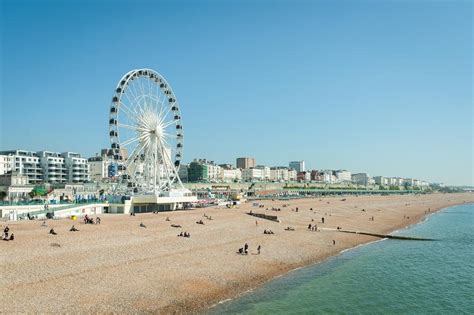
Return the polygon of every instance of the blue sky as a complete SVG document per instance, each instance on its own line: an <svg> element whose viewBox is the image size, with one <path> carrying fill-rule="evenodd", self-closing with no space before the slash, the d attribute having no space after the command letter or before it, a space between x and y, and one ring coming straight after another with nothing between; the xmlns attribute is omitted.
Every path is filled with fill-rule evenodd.
<svg viewBox="0 0 474 315"><path fill-rule="evenodd" d="M123 74L132 69L146 67L157 70L170 82L181 106L185 136L184 161L201 156L221 163L234 162L237 156L255 156L259 165L287 165L288 161L304 159L310 169L346 169L356 172L366 171L373 175L412 177L450 184L473 184L472 21L472 3L468 1L87 1L20 1L2 0L1 5L1 64L1 105L0 150L18 148L37 150L76 151L88 156L109 145L108 130L108 112L114 87Z"/></svg>

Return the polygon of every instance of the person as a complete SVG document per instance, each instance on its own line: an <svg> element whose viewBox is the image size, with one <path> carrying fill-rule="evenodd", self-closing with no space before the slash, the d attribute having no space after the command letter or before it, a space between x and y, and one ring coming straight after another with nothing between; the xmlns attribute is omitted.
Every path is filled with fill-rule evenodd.
<svg viewBox="0 0 474 315"><path fill-rule="evenodd" d="M101 222L101 221L100 217L97 217L96 220L96 224L100 224Z"/></svg>
<svg viewBox="0 0 474 315"><path fill-rule="evenodd" d="M167 216L166 221L170 221L169 216L168 218Z"/></svg>
<svg viewBox="0 0 474 315"><path fill-rule="evenodd" d="M312 226L311 222L308 226L308 230L311 230Z"/></svg>
<svg viewBox="0 0 474 315"><path fill-rule="evenodd" d="M14 234L12 233L9 239L11 241L15 240L14 239Z"/></svg>
<svg viewBox="0 0 474 315"><path fill-rule="evenodd" d="M245 254L248 254L248 244L246 243L245 242L244 249Z"/></svg>
<svg viewBox="0 0 474 315"><path fill-rule="evenodd" d="M336 242L334 241L336 240L333 240L333 244L334 246Z"/></svg>
<svg viewBox="0 0 474 315"><path fill-rule="evenodd" d="M183 233L182 230L178 236L179 237L183 237Z"/></svg>
<svg viewBox="0 0 474 315"><path fill-rule="evenodd" d="M257 250L259 255L260 255L261 249L261 245L258 245Z"/></svg>
<svg viewBox="0 0 474 315"><path fill-rule="evenodd" d="M10 230L8 226L6 226L4 230L4 237L7 238L8 238L9 230Z"/></svg>
<svg viewBox="0 0 474 315"><path fill-rule="evenodd" d="M32 220L30 213L28 212L27 214L28 220Z"/></svg>
<svg viewBox="0 0 474 315"><path fill-rule="evenodd" d="M238 252L239 254L243 254L243 248L239 248Z"/></svg>
<svg viewBox="0 0 474 315"><path fill-rule="evenodd" d="M257 227L258 225L258 221L256 219L255 223Z"/></svg>
<svg viewBox="0 0 474 315"><path fill-rule="evenodd" d="M46 227L47 226L46 221L43 220L42 225L40 226Z"/></svg>
<svg viewBox="0 0 474 315"><path fill-rule="evenodd" d="M139 226L145 228L146 228L146 226L141 222Z"/></svg>
<svg viewBox="0 0 474 315"><path fill-rule="evenodd" d="M71 231L75 232L73 231L80 231L76 228L75 227L74 225L73 225L70 230Z"/></svg>
<svg viewBox="0 0 474 315"><path fill-rule="evenodd" d="M49 232L49 234L56 235L57 235L57 234L52 227Z"/></svg>
<svg viewBox="0 0 474 315"><path fill-rule="evenodd" d="M323 216L322 218L322 224L323 222L323 225L325 220Z"/></svg>

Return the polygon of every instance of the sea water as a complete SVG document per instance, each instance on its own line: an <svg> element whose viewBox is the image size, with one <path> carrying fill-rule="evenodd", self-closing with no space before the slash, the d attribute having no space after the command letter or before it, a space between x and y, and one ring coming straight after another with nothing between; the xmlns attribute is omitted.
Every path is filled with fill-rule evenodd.
<svg viewBox="0 0 474 315"><path fill-rule="evenodd" d="M385 240L376 242L347 251L322 263L294 271L236 299L211 308L208 313L215 314L400 314L474 314L474 204L466 204L445 209L426 218L423 222L399 231L393 234L436 239L436 241L421 241Z"/></svg>

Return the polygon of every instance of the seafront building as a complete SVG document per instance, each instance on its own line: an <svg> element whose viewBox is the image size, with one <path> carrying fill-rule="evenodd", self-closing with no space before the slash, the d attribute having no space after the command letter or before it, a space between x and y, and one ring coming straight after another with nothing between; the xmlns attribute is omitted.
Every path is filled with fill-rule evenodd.
<svg viewBox="0 0 474 315"><path fill-rule="evenodd" d="M304 172L306 170L305 167L305 161L293 161L289 162L289 168L292 169L296 170L298 172Z"/></svg>
<svg viewBox="0 0 474 315"><path fill-rule="evenodd" d="M255 158L249 157L241 157L236 159L236 167L242 169L247 169L252 168L256 166L256 163Z"/></svg>
<svg viewBox="0 0 474 315"><path fill-rule="evenodd" d="M0 156L2 156L3 165L2 170L4 174L8 172L17 172L17 174L27 176L28 178L28 184L51 183L82 183L90 180L89 167L86 159L81 157L79 153L69 152L60 153L49 151L38 151L38 152L22 150L12 150L8 151L1 151ZM5 161L9 163L8 167Z"/></svg>
<svg viewBox="0 0 474 315"><path fill-rule="evenodd" d="M374 183L373 180L368 173L355 173L357 174L352 174L351 178L353 183L361 185L366 185L364 186L370 185Z"/></svg>
<svg viewBox="0 0 474 315"><path fill-rule="evenodd" d="M98 156L94 157L88 158L89 170L90 176L90 180L94 182L99 182L112 176L110 176L110 175L112 160L106 156Z"/></svg>

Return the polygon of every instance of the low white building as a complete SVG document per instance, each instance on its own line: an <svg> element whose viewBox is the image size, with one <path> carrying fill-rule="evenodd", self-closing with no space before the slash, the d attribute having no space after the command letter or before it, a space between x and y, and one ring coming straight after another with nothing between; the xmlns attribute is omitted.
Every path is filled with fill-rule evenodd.
<svg viewBox="0 0 474 315"><path fill-rule="evenodd" d="M12 171L13 157L8 155L0 155L0 175L2 175Z"/></svg>
<svg viewBox="0 0 474 315"><path fill-rule="evenodd" d="M296 181L297 179L297 174L298 172L294 169L289 169L288 172L288 180L291 181Z"/></svg>

